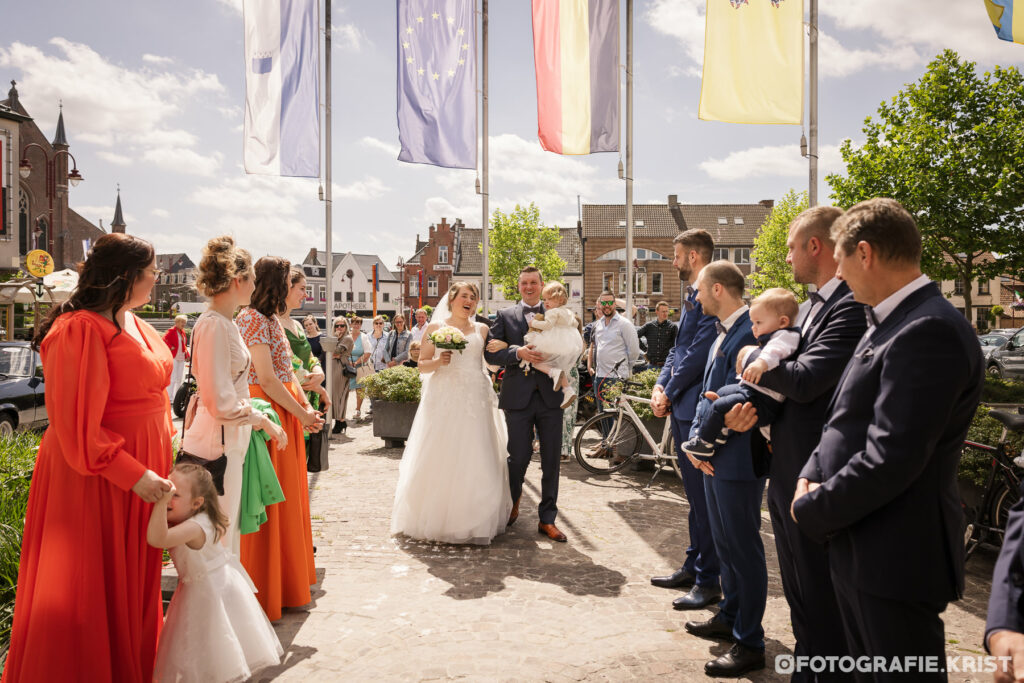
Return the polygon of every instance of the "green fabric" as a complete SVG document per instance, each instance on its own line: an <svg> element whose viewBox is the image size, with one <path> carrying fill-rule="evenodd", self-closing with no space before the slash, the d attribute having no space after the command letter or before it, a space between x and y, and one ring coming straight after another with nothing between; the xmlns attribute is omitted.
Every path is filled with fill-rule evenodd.
<svg viewBox="0 0 1024 683"><path fill-rule="evenodd" d="M304 333L300 335L296 335L292 330L285 328L285 332L293 354L293 366L297 358L300 367L309 372L313 372L314 368L320 368L319 360L312 354L312 350L308 340ZM315 392L307 391L306 396L314 410L319 410L320 395Z"/></svg>
<svg viewBox="0 0 1024 683"><path fill-rule="evenodd" d="M271 461L267 444L271 436L263 430L253 429L243 466L243 474L239 524L240 533L244 535L258 531L261 525L267 521L266 506L282 502L285 498ZM264 414L276 424L280 425L280 419L268 402L254 397L251 401L253 409Z"/></svg>

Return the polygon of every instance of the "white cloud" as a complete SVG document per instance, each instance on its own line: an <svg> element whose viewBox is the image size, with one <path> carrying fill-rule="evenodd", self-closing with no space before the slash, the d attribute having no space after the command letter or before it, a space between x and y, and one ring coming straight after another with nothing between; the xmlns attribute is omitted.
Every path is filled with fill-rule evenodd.
<svg viewBox="0 0 1024 683"><path fill-rule="evenodd" d="M203 175L210 175L221 163L216 156L205 156L189 149L199 144L196 135L173 124L186 106L207 95L219 96L226 92L216 75L193 69L155 70L154 65L165 65L165 58L149 55L142 70L132 70L111 62L88 46L57 37L48 42L58 53L53 55L37 47L15 42L8 48L0 48L0 66L21 70L19 82L25 107L33 112L40 127L46 131L55 125L56 112L49 103L63 99L66 126L72 143L88 143L103 147L118 147L118 153L109 152L103 158L113 163L125 165L125 159L142 158L165 168Z"/></svg>
<svg viewBox="0 0 1024 683"><path fill-rule="evenodd" d="M142 155L142 159L164 169L186 174L208 177L213 176L221 166L222 155L218 152L205 156L190 149L166 147L146 150Z"/></svg>
<svg viewBox="0 0 1024 683"><path fill-rule="evenodd" d="M873 46L869 49L860 49L848 48L842 44L831 34L821 30L819 34L819 65L820 73L823 78L841 78L861 71L900 70L911 69L923 64L926 60L913 46L903 42L894 42L884 41Z"/></svg>
<svg viewBox="0 0 1024 683"><path fill-rule="evenodd" d="M188 202L234 214L262 214L274 216L291 216L297 213L301 202L313 203L317 201L316 185L308 180L282 177L258 175L241 175L227 179L218 184L199 186L188 198Z"/></svg>
<svg viewBox="0 0 1024 683"><path fill-rule="evenodd" d="M756 177L806 177L808 170L807 160L800 156L799 145L792 145L756 147L732 152L723 158L710 158L700 163L699 167L713 179L720 180L733 181ZM833 172L842 172L845 168L837 145L819 145L819 178Z"/></svg>
<svg viewBox="0 0 1024 683"><path fill-rule="evenodd" d="M147 63L156 64L171 64L174 60L169 57L155 55L146 53L142 55L142 60Z"/></svg>
<svg viewBox="0 0 1024 683"><path fill-rule="evenodd" d="M234 10L240 14L242 13L242 0L219 0L222 4Z"/></svg>
<svg viewBox="0 0 1024 683"><path fill-rule="evenodd" d="M373 137L367 136L360 139L360 144L366 147L383 151L395 158L400 154L400 145L383 141Z"/></svg>
<svg viewBox="0 0 1024 683"><path fill-rule="evenodd" d="M164 209L160 208L154 208L150 210L150 214L158 218L167 218L171 216L170 212Z"/></svg>
<svg viewBox="0 0 1024 683"><path fill-rule="evenodd" d="M371 42L364 31L353 24L334 24L332 27L332 38L338 42L337 47L354 52L360 52L365 44Z"/></svg>
<svg viewBox="0 0 1024 683"><path fill-rule="evenodd" d="M242 116L242 108L238 106L222 106L217 108L220 114L229 120L240 120Z"/></svg>
<svg viewBox="0 0 1024 683"><path fill-rule="evenodd" d="M379 179L372 176L366 178L344 186L333 183L333 199L366 200L378 199L392 189L386 185Z"/></svg>
<svg viewBox="0 0 1024 683"><path fill-rule="evenodd" d="M655 0L647 10L645 17L649 25L659 32L677 39L681 44L690 63L682 66L672 65L670 70L683 75L700 77L700 66L703 60L705 24L704 14L705 0Z"/></svg>
<svg viewBox="0 0 1024 683"><path fill-rule="evenodd" d="M97 154L100 158L119 166L127 166L132 164L135 160L128 156L104 150L97 152Z"/></svg>

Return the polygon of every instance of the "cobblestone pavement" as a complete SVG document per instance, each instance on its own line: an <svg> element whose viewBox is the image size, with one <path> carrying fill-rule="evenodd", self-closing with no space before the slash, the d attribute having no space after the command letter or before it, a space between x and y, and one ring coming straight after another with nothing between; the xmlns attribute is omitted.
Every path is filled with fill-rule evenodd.
<svg viewBox="0 0 1024 683"><path fill-rule="evenodd" d="M402 450L384 448L368 423L349 423L349 434L332 440L330 470L310 476L314 538L319 581L312 606L290 611L275 626L287 654L281 666L258 673L256 681L427 680L454 679L498 681L628 680L633 679L704 680L703 663L728 650L727 645L693 638L682 629L685 619L710 617L711 612L674 612L670 603L680 593L650 586L649 577L678 568L686 538L685 521L688 508L679 482L666 470L649 490L642 488L651 475L631 472L607 477L589 475L573 462L562 464L558 525L570 538L567 544L554 544L535 532L540 480L539 461L529 467L520 520L489 547L447 546L389 537L389 516ZM970 561L967 596L944 613L949 655L983 655L981 640L993 555L980 553ZM751 681L786 680L772 671L775 655L791 653L794 644L776 562L768 512L764 510L762 533L768 555L769 595L765 621L769 670L752 675ZM954 680L991 680L991 674L950 676Z"/></svg>

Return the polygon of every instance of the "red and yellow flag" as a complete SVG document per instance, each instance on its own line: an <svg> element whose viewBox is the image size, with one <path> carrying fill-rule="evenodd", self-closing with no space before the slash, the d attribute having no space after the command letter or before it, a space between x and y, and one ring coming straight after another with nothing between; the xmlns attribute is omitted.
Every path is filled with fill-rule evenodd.
<svg viewBox="0 0 1024 683"><path fill-rule="evenodd" d="M538 108L538 133L543 149L560 154L584 154L619 150L619 0L533 0L532 9Z"/></svg>

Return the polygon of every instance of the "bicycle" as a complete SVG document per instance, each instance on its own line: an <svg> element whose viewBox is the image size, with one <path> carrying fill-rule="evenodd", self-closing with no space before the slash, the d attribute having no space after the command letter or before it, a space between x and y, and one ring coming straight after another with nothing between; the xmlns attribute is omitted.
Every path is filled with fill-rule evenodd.
<svg viewBox="0 0 1024 683"><path fill-rule="evenodd" d="M1019 469L1006 450L1007 437L1010 432L1024 432L1024 415L992 410L987 414L1004 425L999 444L993 446L966 440L963 448L976 450L993 455L985 486L985 492L977 508L968 508L964 505L968 523L964 535L965 562L983 542L989 542L995 545L1001 545L1010 508L1019 500L1021 479Z"/></svg>
<svg viewBox="0 0 1024 683"><path fill-rule="evenodd" d="M615 409L601 411L583 424L574 440L574 454L578 463L587 471L597 474L611 474L636 461L653 461L655 465L654 473L644 488L649 488L660 472L663 465L668 464L681 479L681 474L674 452L670 418L666 418L661 440L656 442L632 407L632 403L651 404L651 399L628 395L624 392L617 397L614 403ZM643 388L641 384L628 380L621 380L622 389ZM644 441L651 447L652 453L639 453ZM595 387L595 393L601 390Z"/></svg>

